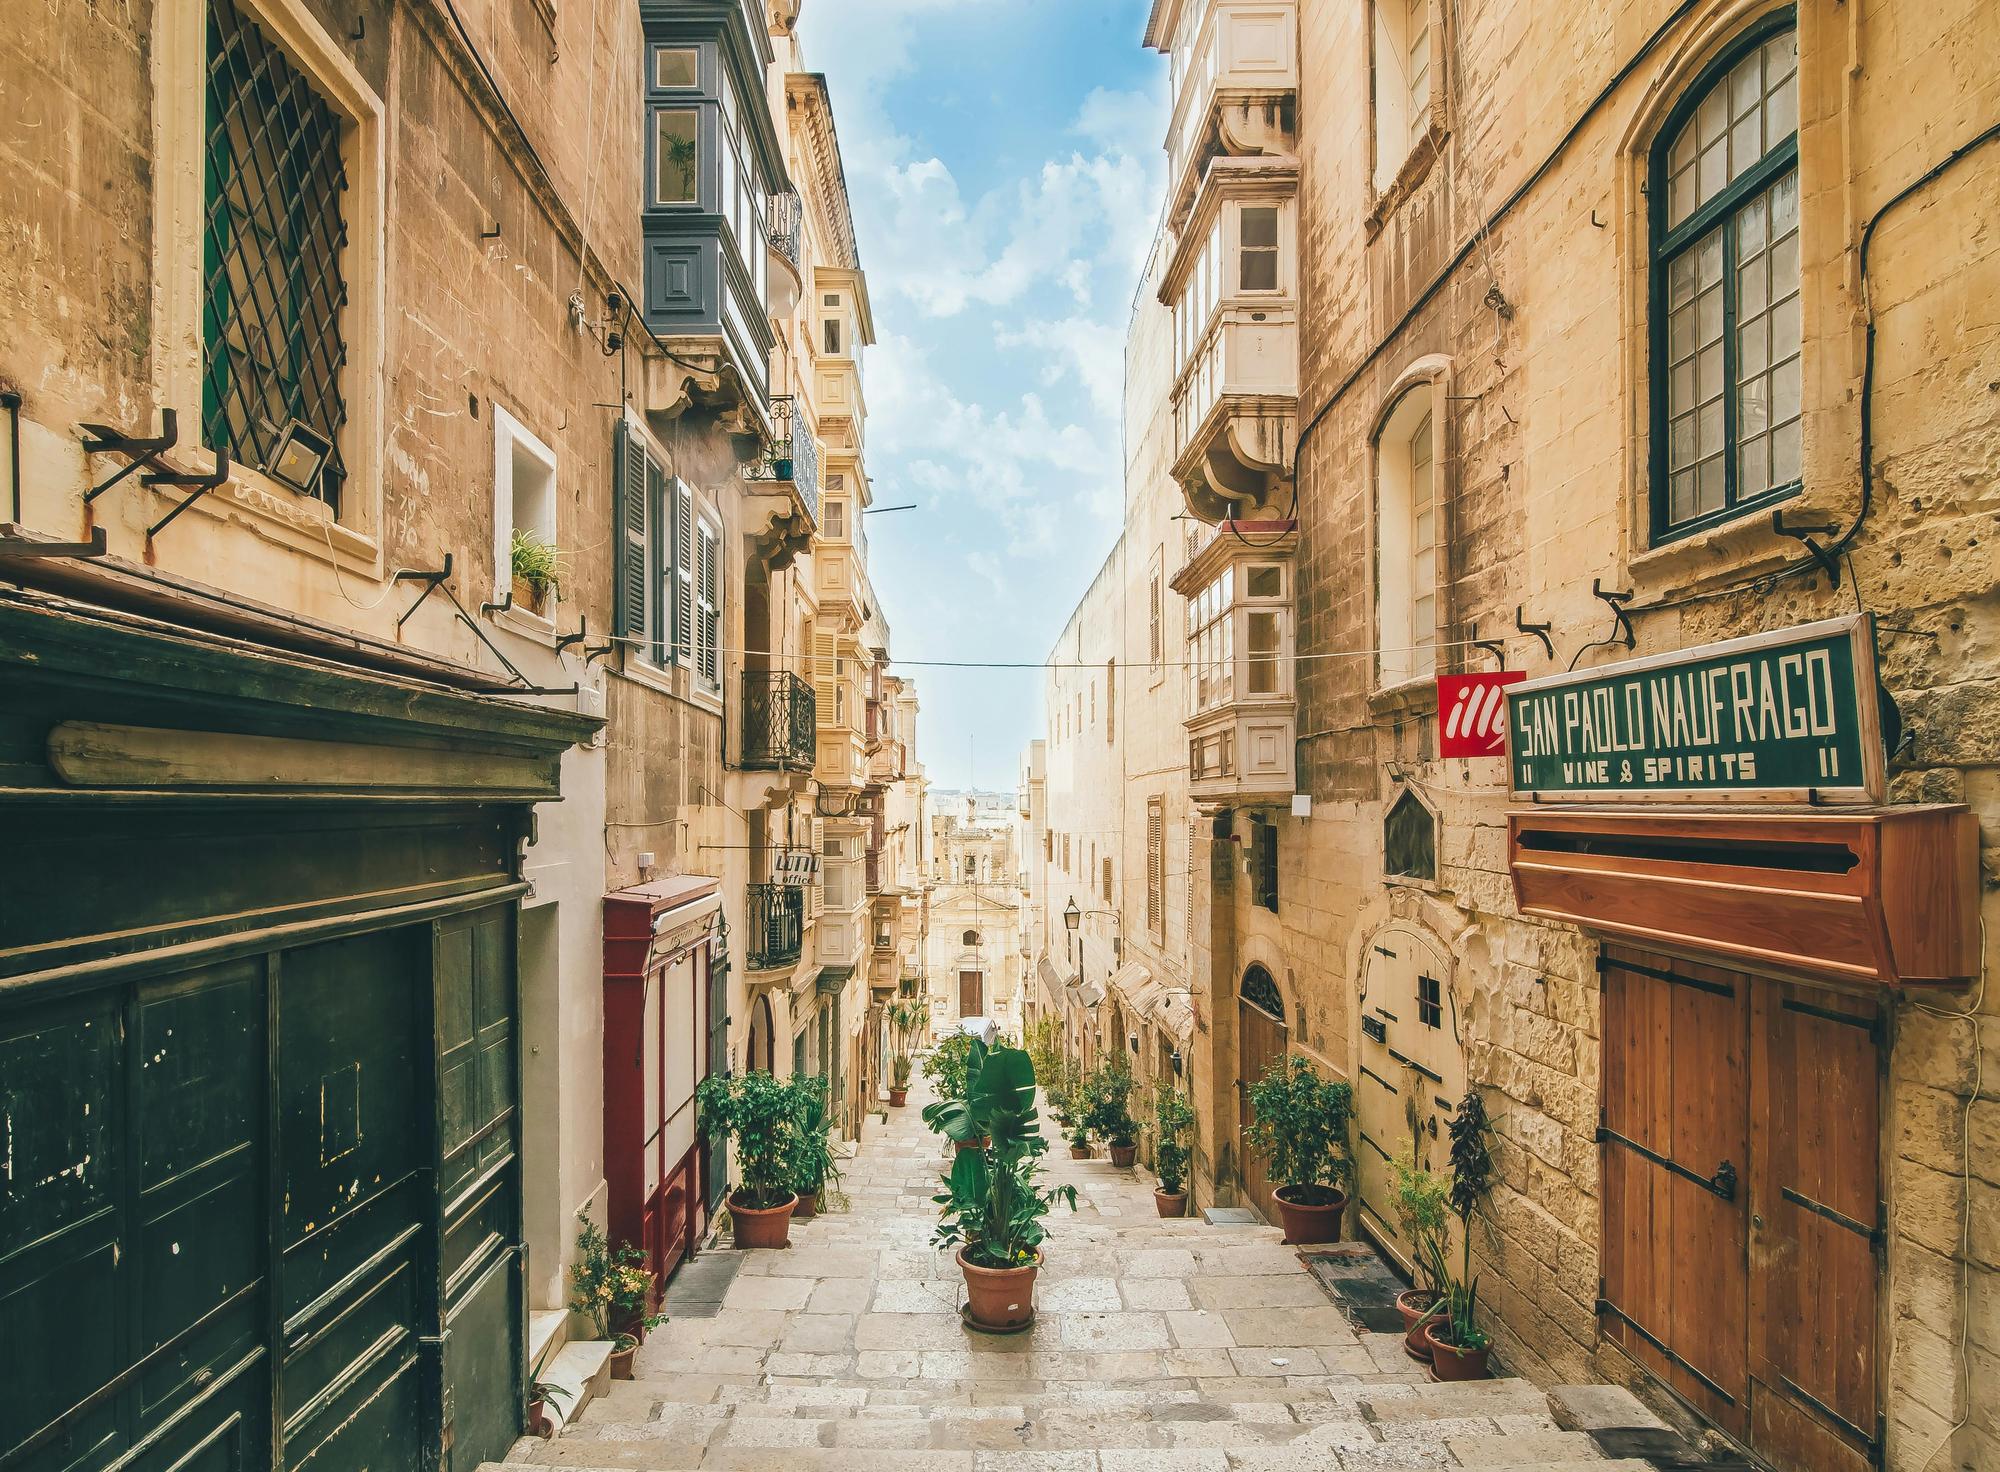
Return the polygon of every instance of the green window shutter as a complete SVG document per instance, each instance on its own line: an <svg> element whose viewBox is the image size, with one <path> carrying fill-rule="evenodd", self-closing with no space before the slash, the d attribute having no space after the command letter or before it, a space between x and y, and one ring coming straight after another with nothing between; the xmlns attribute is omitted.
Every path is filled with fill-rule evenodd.
<svg viewBox="0 0 2000 1472"><path fill-rule="evenodd" d="M672 644L673 658L679 663L692 664L695 615L695 596L693 491L685 482L676 480L673 485L672 609L673 613Z"/></svg>
<svg viewBox="0 0 2000 1472"><path fill-rule="evenodd" d="M707 524L700 524L697 533L696 603L696 668L699 675L709 686L720 688L719 636L720 606L718 593L717 536Z"/></svg>
<svg viewBox="0 0 2000 1472"><path fill-rule="evenodd" d="M672 493L663 468L649 457L645 497L651 522L651 566L655 573L648 587L652 598L646 628L651 640L649 657L656 666L666 666L673 635L669 627L674 601L672 591L672 508L669 498Z"/></svg>
<svg viewBox="0 0 2000 1472"><path fill-rule="evenodd" d="M614 514L616 525L614 567L614 635L623 638L641 638L645 632L645 604L648 531L648 453L643 443L627 423L621 420L616 424L614 442Z"/></svg>

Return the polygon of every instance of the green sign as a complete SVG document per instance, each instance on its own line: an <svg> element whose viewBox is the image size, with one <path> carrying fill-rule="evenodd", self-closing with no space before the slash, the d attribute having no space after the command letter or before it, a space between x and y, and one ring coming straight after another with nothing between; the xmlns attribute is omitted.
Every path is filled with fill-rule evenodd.
<svg viewBox="0 0 2000 1472"><path fill-rule="evenodd" d="M1664 797L1722 798L1732 795L1880 801L1882 770L1871 625L1859 615L1510 686L1507 690L1507 758L1513 794L1557 800Z"/></svg>

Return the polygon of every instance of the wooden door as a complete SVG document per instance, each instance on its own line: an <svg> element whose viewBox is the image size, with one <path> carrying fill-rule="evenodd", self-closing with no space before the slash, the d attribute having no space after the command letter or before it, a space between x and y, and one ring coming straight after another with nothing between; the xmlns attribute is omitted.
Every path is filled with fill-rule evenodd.
<svg viewBox="0 0 2000 1472"><path fill-rule="evenodd" d="M1875 1002L1776 982L1759 983L1752 1005L1754 1158L1751 1173L1750 1283L1752 1444L1783 1466L1855 1472L1872 1465L1881 1439L1876 1341L1878 1244L1882 1223L1879 1189L1879 1020Z"/></svg>
<svg viewBox="0 0 2000 1472"><path fill-rule="evenodd" d="M1393 923L1376 933L1364 958L1358 1076L1355 1083L1357 1187L1362 1225L1407 1270L1414 1270L1413 1249L1404 1239L1393 1205L1389 1164L1394 1156L1413 1149L1417 1161L1436 1171L1446 1168L1449 1122L1465 1089L1465 1069L1456 998L1451 989L1449 956L1433 937L1407 924Z"/></svg>
<svg viewBox="0 0 2000 1472"><path fill-rule="evenodd" d="M1747 1065L1749 978L1715 968L1607 947L1604 960L1602 1113L1600 1132L1604 1210L1602 1323L1605 1335L1706 1415L1738 1435L1747 1435L1747 1230L1744 1174L1748 1157Z"/></svg>
<svg viewBox="0 0 2000 1472"><path fill-rule="evenodd" d="M975 1017L983 1015L982 973L978 971L961 971L959 980L960 1004L960 1017Z"/></svg>
<svg viewBox="0 0 2000 1472"><path fill-rule="evenodd" d="M1255 1206L1268 1222L1278 1221L1274 1192L1263 1157L1246 1147L1247 1130L1252 1121L1248 1085L1261 1076L1269 1062L1288 1052L1288 1033L1283 1019L1264 1008L1272 1005L1283 1011L1274 989L1261 1004L1247 995L1239 996L1238 1045L1238 1076L1239 1126L1238 1139L1239 1181L1247 1202Z"/></svg>

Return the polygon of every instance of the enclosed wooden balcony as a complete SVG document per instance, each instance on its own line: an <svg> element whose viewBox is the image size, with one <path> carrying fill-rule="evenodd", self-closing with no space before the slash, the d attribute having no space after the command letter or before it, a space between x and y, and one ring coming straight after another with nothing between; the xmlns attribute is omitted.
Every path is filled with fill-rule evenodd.
<svg viewBox="0 0 2000 1472"><path fill-rule="evenodd" d="M1167 135L1169 225L1178 231L1194 211L1195 198L1211 161L1219 157L1288 156L1295 153L1298 73L1296 5L1289 0L1170 0L1157 7L1145 41L1170 56L1174 104Z"/></svg>

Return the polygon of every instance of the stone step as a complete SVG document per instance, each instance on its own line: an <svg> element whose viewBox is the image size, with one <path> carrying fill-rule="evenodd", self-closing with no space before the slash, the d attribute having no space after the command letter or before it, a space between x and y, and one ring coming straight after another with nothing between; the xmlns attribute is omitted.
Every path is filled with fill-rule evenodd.
<svg viewBox="0 0 2000 1472"><path fill-rule="evenodd" d="M1343 1448L1328 1444L1239 1447L1128 1447L1082 1448L1056 1452L1019 1447L934 1446L865 1448L867 1472L1334 1472L1338 1469L1365 1468L1372 1472L1410 1472L1441 1467L1474 1466L1489 1472L1654 1472L1643 1460L1610 1461L1573 1448L1527 1444L1508 1449L1465 1438L1423 1446L1380 1443ZM518 1460L536 1465L645 1469L650 1472L763 1472L782 1467L793 1472L855 1472L857 1447L804 1444L731 1446L678 1444L665 1439L630 1442L588 1441L568 1438L534 1447Z"/></svg>
<svg viewBox="0 0 2000 1472"><path fill-rule="evenodd" d="M586 1340L566 1342L542 1370L542 1380L567 1392L566 1396L552 1398L550 1409L559 1424L558 1435L576 1423L594 1399L612 1386L609 1361L613 1346L611 1342Z"/></svg>

